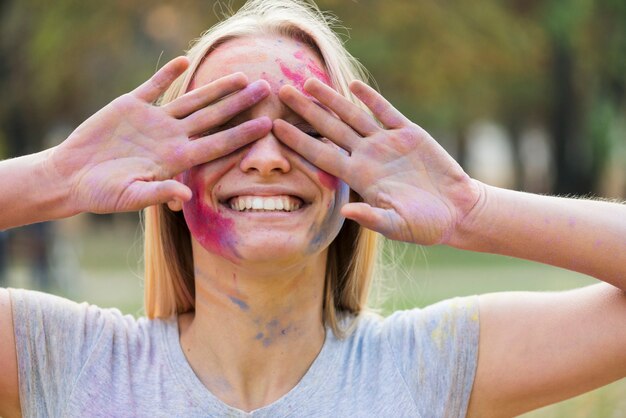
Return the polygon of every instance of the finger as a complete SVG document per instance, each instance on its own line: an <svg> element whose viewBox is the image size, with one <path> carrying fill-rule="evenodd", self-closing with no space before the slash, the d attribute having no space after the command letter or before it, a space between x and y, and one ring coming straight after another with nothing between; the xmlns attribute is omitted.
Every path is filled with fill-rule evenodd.
<svg viewBox="0 0 626 418"><path fill-rule="evenodd" d="M401 128L410 124L411 122L379 93L371 87L359 80L351 82L350 89L372 112L376 118L378 118L385 127L393 129Z"/></svg>
<svg viewBox="0 0 626 418"><path fill-rule="evenodd" d="M281 88L279 92L280 99L295 112L312 125L320 134L334 142L346 150L351 151L359 137L353 129L327 111L300 92L292 86L288 85Z"/></svg>
<svg viewBox="0 0 626 418"><path fill-rule="evenodd" d="M341 209L341 215L358 223L362 226L373 231L375 231L387 236L392 229L392 227L389 216L388 210L374 207L364 202L355 202L345 204Z"/></svg>
<svg viewBox="0 0 626 418"><path fill-rule="evenodd" d="M248 79L243 73L236 73L218 79L206 85L196 89L163 106L163 109L172 116L179 119L183 118L219 99L243 88L247 85Z"/></svg>
<svg viewBox="0 0 626 418"><path fill-rule="evenodd" d="M368 136L380 130L380 126L376 122L369 114L339 94L327 85L314 78L310 78L304 85L306 91L334 112L348 125L362 136Z"/></svg>
<svg viewBox="0 0 626 418"><path fill-rule="evenodd" d="M274 121L273 131L277 138L306 159L312 164L326 172L342 179L350 185L350 178L346 178L349 174L347 168L349 164L349 157L338 149L330 144L326 144L311 137L289 123L279 119Z"/></svg>
<svg viewBox="0 0 626 418"><path fill-rule="evenodd" d="M270 94L270 87L266 80L257 80L238 92L218 102L211 106L206 107L190 115L184 119L189 137L204 133L208 130L218 127L238 114L262 100Z"/></svg>
<svg viewBox="0 0 626 418"><path fill-rule="evenodd" d="M166 64L148 80L134 90L132 94L138 98L147 102L151 103L157 100L159 97L189 66L189 60L185 57L180 56L170 61Z"/></svg>
<svg viewBox="0 0 626 418"><path fill-rule="evenodd" d="M140 210L149 206L165 203L176 200L185 202L190 200L192 196L192 191L185 185L172 179L161 181L152 181L146 182L142 181L138 181L134 183L128 188L126 197L121 201L125 206L125 210Z"/></svg>
<svg viewBox="0 0 626 418"><path fill-rule="evenodd" d="M191 141L187 145L185 153L187 157L187 167L183 167L179 170L182 171L193 166L205 163L229 154L246 145L269 134L272 128L272 121L266 117L261 117L243 123L233 128Z"/></svg>

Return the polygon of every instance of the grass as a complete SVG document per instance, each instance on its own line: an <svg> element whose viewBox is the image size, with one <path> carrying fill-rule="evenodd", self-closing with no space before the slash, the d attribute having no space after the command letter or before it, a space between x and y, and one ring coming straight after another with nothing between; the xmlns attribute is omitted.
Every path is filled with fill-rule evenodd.
<svg viewBox="0 0 626 418"><path fill-rule="evenodd" d="M511 290L525 290L542 291L561 290L584 286L596 282L589 277L549 266L498 256L465 252L443 247L420 248L403 244L385 244L384 259L386 266L378 275L384 277L376 288L381 309L385 314L399 309L425 306L450 297ZM61 249L56 251L66 264L60 271L64 279L52 291L78 301L85 300L103 307L116 307L123 312L137 316L141 315L142 287L140 230L132 217L113 218L113 220L83 232L80 217L78 221L63 221L59 226ZM524 418L614 418L626 416L626 379L617 382L581 396L523 415ZM23 262L13 270L10 285L33 288L27 279L28 272Z"/></svg>

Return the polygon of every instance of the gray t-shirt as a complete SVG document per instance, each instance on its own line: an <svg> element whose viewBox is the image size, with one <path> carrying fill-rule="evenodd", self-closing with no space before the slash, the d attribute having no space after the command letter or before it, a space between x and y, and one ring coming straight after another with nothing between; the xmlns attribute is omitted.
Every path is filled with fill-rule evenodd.
<svg viewBox="0 0 626 418"><path fill-rule="evenodd" d="M464 417L475 374L478 342L478 303L476 297L459 298L441 302L426 308L397 312L385 319L373 314L361 314L354 332L346 339L338 340L329 329L323 348L301 381L289 392L271 404L249 413L228 406L208 391L194 373L181 350L176 318L165 320L135 319L114 309L104 309L85 303L79 304L62 298L33 291L11 289L18 360L20 398L24 417L339 417Z"/></svg>

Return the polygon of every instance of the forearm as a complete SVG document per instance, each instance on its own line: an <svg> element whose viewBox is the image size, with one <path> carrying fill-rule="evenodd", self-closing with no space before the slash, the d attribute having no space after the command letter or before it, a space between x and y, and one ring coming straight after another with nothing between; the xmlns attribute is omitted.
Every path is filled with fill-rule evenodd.
<svg viewBox="0 0 626 418"><path fill-rule="evenodd" d="M545 263L590 275L626 290L626 206L622 204L590 200L561 198L518 192L482 185L483 197L450 241L450 245L462 249L506 255Z"/></svg>
<svg viewBox="0 0 626 418"><path fill-rule="evenodd" d="M0 208L0 230L43 221L63 218L72 215L68 197L69 191L65 183L52 177L47 167L47 162L52 149L8 160L0 161Z"/></svg>

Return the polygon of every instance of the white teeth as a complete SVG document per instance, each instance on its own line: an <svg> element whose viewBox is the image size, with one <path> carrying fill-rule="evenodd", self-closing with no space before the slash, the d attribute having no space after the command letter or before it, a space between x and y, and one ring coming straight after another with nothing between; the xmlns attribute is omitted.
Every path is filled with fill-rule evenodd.
<svg viewBox="0 0 626 418"><path fill-rule="evenodd" d="M298 210L301 206L301 201L296 198L288 196L274 196L270 197L260 196L240 196L230 199L229 204L231 209L239 211L251 210L260 211L289 211L287 212Z"/></svg>
<svg viewBox="0 0 626 418"><path fill-rule="evenodd" d="M274 199L264 199L263 205L263 209L266 210L274 210L275 208L275 203Z"/></svg>

